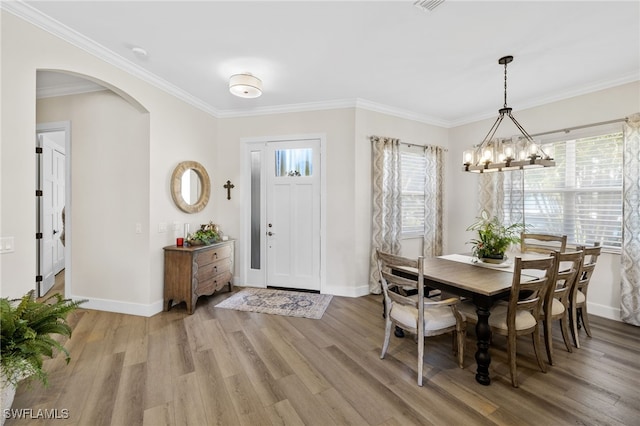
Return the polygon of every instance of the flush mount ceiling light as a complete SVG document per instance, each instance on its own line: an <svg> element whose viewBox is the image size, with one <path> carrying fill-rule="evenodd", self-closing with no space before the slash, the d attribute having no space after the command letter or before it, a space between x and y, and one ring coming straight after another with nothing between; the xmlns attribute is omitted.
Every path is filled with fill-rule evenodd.
<svg viewBox="0 0 640 426"><path fill-rule="evenodd" d="M236 74L231 76L229 80L229 89L231 93L239 97L248 98L258 98L262 93L262 84L261 80L249 73L243 73L241 74Z"/></svg>
<svg viewBox="0 0 640 426"><path fill-rule="evenodd" d="M499 59L498 63L504 66L504 107L498 110L499 115L481 144L471 149L463 151L463 170L468 172L479 173L499 171L506 171L555 166L554 159L547 155L518 122L512 114L512 108L507 106L507 64L513 61L513 56L506 56ZM492 139L505 116L509 117L521 133L522 137L500 140Z"/></svg>

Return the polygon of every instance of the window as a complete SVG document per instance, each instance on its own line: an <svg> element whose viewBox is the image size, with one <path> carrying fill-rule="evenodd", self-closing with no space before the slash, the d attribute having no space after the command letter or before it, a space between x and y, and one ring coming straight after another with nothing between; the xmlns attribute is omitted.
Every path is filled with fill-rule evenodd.
<svg viewBox="0 0 640 426"><path fill-rule="evenodd" d="M402 150L400 155L401 157L401 183L402 187L401 198L402 226L402 232L403 236L416 235L422 235L424 231L425 212L424 208L425 198L426 160L422 152L418 153L407 150Z"/></svg>
<svg viewBox="0 0 640 426"><path fill-rule="evenodd" d="M528 170L524 172L523 196L524 219L531 232L545 232L567 235L569 244L592 244L599 241L603 247L616 249L621 247L622 233L623 132L614 132L585 138L555 142L544 147L546 152L548 146L556 162L556 168Z"/></svg>
<svg viewBox="0 0 640 426"><path fill-rule="evenodd" d="M312 162L313 150L310 148L298 148L294 149L275 150L275 172L277 177L288 176L312 176L313 168Z"/></svg>

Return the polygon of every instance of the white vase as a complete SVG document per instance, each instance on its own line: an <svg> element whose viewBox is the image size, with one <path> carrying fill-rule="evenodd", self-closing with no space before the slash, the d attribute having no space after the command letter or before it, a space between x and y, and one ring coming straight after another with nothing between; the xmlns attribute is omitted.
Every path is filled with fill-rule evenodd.
<svg viewBox="0 0 640 426"><path fill-rule="evenodd" d="M0 376L0 385L2 405L2 411L0 414L0 426L4 425L6 418L5 413L11 409L16 392L17 388L17 384L12 384L8 382L3 373Z"/></svg>

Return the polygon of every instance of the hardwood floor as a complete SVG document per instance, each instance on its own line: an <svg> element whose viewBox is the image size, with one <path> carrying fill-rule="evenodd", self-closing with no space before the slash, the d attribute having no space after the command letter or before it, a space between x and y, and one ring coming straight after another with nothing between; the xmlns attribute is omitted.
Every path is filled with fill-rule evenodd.
<svg viewBox="0 0 640 426"><path fill-rule="evenodd" d="M251 313L213 307L231 294L223 293L199 299L194 315L187 315L184 304L149 318L87 310L73 314L74 335L65 343L73 358L68 366L60 356L46 362L51 384L46 390L36 382L30 388L20 384L12 409L29 409L28 416L52 414L68 419L7 419L6 425L324 425L526 425L631 425L640 423L640 328L592 316L592 340L581 334L582 347L569 354L564 348L558 327L554 331L556 364L545 374L537 368L530 338L518 339L518 369L520 388L511 387L503 337L496 336L492 350L491 387L480 386L475 380L475 334L473 328L468 329L464 369L459 369L452 354L450 335L427 339L425 351L425 376L423 388L416 386L417 348L411 337L400 339L393 337L385 360L379 358L384 332L380 295L355 298L334 297L322 319L317 320Z"/></svg>

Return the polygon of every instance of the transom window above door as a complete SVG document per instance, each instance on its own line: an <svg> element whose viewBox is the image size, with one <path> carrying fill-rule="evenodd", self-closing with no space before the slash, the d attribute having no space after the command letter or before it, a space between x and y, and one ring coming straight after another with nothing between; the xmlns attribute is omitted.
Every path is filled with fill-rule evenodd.
<svg viewBox="0 0 640 426"><path fill-rule="evenodd" d="M312 176L313 172L313 150L309 148L299 148L291 149L275 150L275 173L276 177L295 176Z"/></svg>

